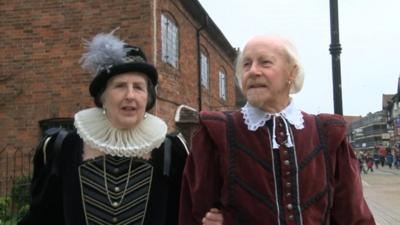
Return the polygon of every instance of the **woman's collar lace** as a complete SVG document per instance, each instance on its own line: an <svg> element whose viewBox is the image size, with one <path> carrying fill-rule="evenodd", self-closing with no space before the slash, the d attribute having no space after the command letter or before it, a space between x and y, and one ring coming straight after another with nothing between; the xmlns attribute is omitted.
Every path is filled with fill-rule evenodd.
<svg viewBox="0 0 400 225"><path fill-rule="evenodd" d="M129 130L121 130L113 127L100 108L91 108L80 111L76 113L74 118L75 120L74 124L77 130L78 135L83 139L83 141L91 147L109 155L123 157L135 157L148 159L152 150L159 147L165 139L167 131L167 126L165 122L156 116L149 114L134 128Z"/></svg>

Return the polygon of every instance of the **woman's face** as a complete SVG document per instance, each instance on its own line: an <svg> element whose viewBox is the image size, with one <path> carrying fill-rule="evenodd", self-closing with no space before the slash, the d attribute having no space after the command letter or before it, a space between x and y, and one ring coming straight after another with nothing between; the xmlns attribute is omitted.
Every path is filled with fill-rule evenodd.
<svg viewBox="0 0 400 225"><path fill-rule="evenodd" d="M107 86L102 97L103 107L106 111L106 116L115 128L124 129L131 129L138 125L144 118L148 96L147 84L148 80L146 75L140 72L128 72L115 76L108 81Z"/></svg>

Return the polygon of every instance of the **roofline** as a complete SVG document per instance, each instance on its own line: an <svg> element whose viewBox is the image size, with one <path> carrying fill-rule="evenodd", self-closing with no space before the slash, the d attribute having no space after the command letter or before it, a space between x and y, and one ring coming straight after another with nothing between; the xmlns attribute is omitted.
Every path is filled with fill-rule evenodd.
<svg viewBox="0 0 400 225"><path fill-rule="evenodd" d="M232 46L218 27L211 18L206 11L199 2L198 0L179 0L180 2L193 18L194 20L200 24L200 26L205 26L203 29L208 33L212 40L213 40L217 43L233 62L235 61L237 55L237 51Z"/></svg>

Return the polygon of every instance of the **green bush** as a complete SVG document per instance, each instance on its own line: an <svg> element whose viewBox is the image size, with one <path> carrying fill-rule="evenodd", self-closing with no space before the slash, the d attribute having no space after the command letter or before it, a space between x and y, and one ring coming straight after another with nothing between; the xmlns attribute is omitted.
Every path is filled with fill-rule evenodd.
<svg viewBox="0 0 400 225"><path fill-rule="evenodd" d="M15 179L13 186L11 190L11 199L13 203L13 208L18 212L27 205L29 204L29 189L31 178L30 176L20 176Z"/></svg>
<svg viewBox="0 0 400 225"><path fill-rule="evenodd" d="M0 197L0 225L15 225L20 218L28 212L29 206L29 189L31 178L30 176L21 176L15 179L11 191L11 195L9 198L8 196L4 197Z"/></svg>
<svg viewBox="0 0 400 225"><path fill-rule="evenodd" d="M25 205L20 208L19 209L16 216L13 218L17 221L21 220L23 216L25 216L28 212L29 208L29 204L27 204Z"/></svg>
<svg viewBox="0 0 400 225"><path fill-rule="evenodd" d="M11 199L8 197L0 197L0 225L5 224L5 222L10 220L12 218L11 207Z"/></svg>

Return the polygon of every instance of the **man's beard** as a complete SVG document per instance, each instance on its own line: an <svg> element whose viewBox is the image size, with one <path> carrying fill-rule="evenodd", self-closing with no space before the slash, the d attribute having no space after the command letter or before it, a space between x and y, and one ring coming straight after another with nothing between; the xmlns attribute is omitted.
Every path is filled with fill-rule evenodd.
<svg viewBox="0 0 400 225"><path fill-rule="evenodd" d="M263 109L264 106L266 101L266 97L265 94L257 93L257 91L255 91L251 93L247 93L246 99L253 107L257 107L258 108Z"/></svg>

